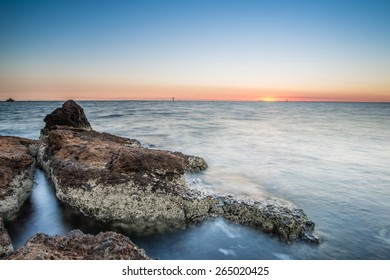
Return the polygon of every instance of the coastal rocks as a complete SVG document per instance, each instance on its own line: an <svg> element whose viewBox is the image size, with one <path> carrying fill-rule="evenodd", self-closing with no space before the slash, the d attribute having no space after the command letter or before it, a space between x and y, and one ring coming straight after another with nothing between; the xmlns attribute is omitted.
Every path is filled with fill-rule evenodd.
<svg viewBox="0 0 390 280"><path fill-rule="evenodd" d="M268 201L255 201L247 199L237 200L239 199L229 196L223 199L219 198L220 202L218 206L221 210L221 216L233 222L243 224L267 233L275 234L285 241L300 239L319 244L320 240L316 235L313 234L314 228L314 223L308 219L302 209L297 208L293 205L286 202Z"/></svg>
<svg viewBox="0 0 390 280"><path fill-rule="evenodd" d="M0 136L0 217L6 219L10 219L20 208L26 199L29 197L32 190L35 166L35 158L37 151L38 141L31 140L17 137L5 136Z"/></svg>
<svg viewBox="0 0 390 280"><path fill-rule="evenodd" d="M7 231L4 226L2 218L0 216L0 259L12 253L13 251L13 247L9 236Z"/></svg>
<svg viewBox="0 0 390 280"><path fill-rule="evenodd" d="M313 225L302 210L292 205L282 205L269 201L258 201L242 200L229 196L205 194L188 187L184 178L185 172L198 172L207 168L206 162L200 157L188 156L181 153L143 148L138 141L95 131L91 127L83 112L82 108L73 101L67 101L62 107L45 117L46 126L41 132L40 144L38 154L38 163L53 182L59 199L87 216L144 234L160 231L177 230L202 221L207 218L223 217L231 221L250 226L263 231L277 235L283 240L307 239L317 243L319 239L312 235ZM70 116L74 116L70 122L65 120Z"/></svg>
<svg viewBox="0 0 390 280"><path fill-rule="evenodd" d="M63 236L51 236L41 233L36 234L27 241L26 244L10 255L7 259L14 260L146 260L150 259L142 249L137 248L135 244L130 241L130 239L120 234L112 232L102 232L95 236L83 233L79 230L74 230Z"/></svg>
<svg viewBox="0 0 390 280"><path fill-rule="evenodd" d="M76 115L83 110L71 100L64 104L65 109L62 117L60 108L54 111L55 117L47 116L45 129L42 130L38 155L38 163L52 180L56 189L56 195L62 201L77 209L85 215L101 221L120 224L139 232L164 231L170 229L184 228L189 222L201 220L206 217L210 207L206 201L199 201L186 186L183 174L187 171L201 170L207 167L205 161L198 157L187 156L181 153L147 149L142 147L138 141L116 136L106 133L99 133L84 125L87 121L84 115L76 117L82 120L82 125L64 122L68 115ZM59 125L52 121L61 120Z"/></svg>
<svg viewBox="0 0 390 280"><path fill-rule="evenodd" d="M85 115L83 108L78 105L72 100L68 100L63 104L61 108L57 108L50 114L46 116L44 120L46 124L45 129L51 128L56 125L60 125L73 127L78 128L89 129L90 131L91 127Z"/></svg>

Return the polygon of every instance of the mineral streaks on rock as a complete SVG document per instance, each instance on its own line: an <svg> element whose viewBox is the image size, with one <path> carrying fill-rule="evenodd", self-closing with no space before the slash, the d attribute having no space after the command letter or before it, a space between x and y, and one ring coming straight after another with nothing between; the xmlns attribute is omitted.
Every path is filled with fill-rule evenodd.
<svg viewBox="0 0 390 280"><path fill-rule="evenodd" d="M143 250L138 248L130 239L120 234L113 232L100 232L97 236L82 233L80 230L74 230L63 236L51 236L41 233L36 234L27 241L26 244L10 255L7 259L16 260L146 260L150 259Z"/></svg>
<svg viewBox="0 0 390 280"><path fill-rule="evenodd" d="M82 107L72 100L68 100L63 104L61 108L57 108L50 114L45 117L44 120L46 124L44 129L50 129L55 126L68 126L77 128L81 128L85 129L90 130L92 129L90 124L85 115Z"/></svg>
<svg viewBox="0 0 390 280"><path fill-rule="evenodd" d="M37 151L38 141L31 140L17 137L5 136L0 136L0 217L7 219L11 218L20 208L26 199L29 197L32 190L35 167L35 158Z"/></svg>
<svg viewBox="0 0 390 280"><path fill-rule="evenodd" d="M7 231L4 226L2 218L0 216L0 259L12 253L13 251L13 247L9 236Z"/></svg>

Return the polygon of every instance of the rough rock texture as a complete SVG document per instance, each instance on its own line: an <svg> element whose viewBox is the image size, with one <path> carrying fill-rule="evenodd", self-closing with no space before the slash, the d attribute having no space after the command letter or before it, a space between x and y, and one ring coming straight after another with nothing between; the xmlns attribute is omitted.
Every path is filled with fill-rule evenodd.
<svg viewBox="0 0 390 280"><path fill-rule="evenodd" d="M199 159L190 161L188 156L182 154L143 148L136 141L90 130L83 130L58 126L54 129L43 131L38 156L38 161L55 185L57 197L64 202L78 209L84 214L106 222L116 222L131 225L138 231L145 231L151 228L164 230L171 228L182 228L191 220L197 220L196 216L205 217L205 213L199 214L200 209L194 209L192 196L186 187L183 175L186 170L201 169L205 164ZM207 204L204 210L208 210Z"/></svg>
<svg viewBox="0 0 390 280"><path fill-rule="evenodd" d="M222 209L221 216L233 222L247 225L267 233L275 234L283 240L293 240L300 239L311 242L316 243L320 241L318 237L313 234L315 224L311 221L309 221L302 209L297 208L293 205L286 202L280 202L272 200L256 201L248 199L242 199L240 200L231 196L223 198L219 198L220 204L218 208Z"/></svg>
<svg viewBox="0 0 390 280"><path fill-rule="evenodd" d="M13 251L13 247L9 236L7 231L4 226L2 218L0 218L0 259L12 253Z"/></svg>
<svg viewBox="0 0 390 280"><path fill-rule="evenodd" d="M74 230L63 236L54 236L52 237L42 233L38 233L29 239L26 244L10 255L7 259L16 260L146 260L150 259L142 249L137 248L135 244L130 241L130 239L120 234L112 232L102 232L95 236L82 233L80 230Z"/></svg>
<svg viewBox="0 0 390 280"><path fill-rule="evenodd" d="M20 208L24 202L29 196L32 190L33 184L35 165L35 158L37 151L38 141L31 140L17 137L4 136L0 136L0 217L7 219L11 218Z"/></svg>
<svg viewBox="0 0 390 280"><path fill-rule="evenodd" d="M78 128L91 129L90 124L87 119L82 108L72 100L67 100L62 106L62 108L58 108L54 110L51 114L47 115L44 120L46 124L45 129L49 129L55 125L62 125L74 127Z"/></svg>
<svg viewBox="0 0 390 280"><path fill-rule="evenodd" d="M142 148L138 141L97 132L89 128L72 127L47 122L41 134L41 140L38 155L38 162L52 180L56 189L56 194L59 199L77 209L85 215L101 221L114 223L142 233L171 230L185 227L190 224L197 223L209 217L222 216L232 221L251 226L270 233L276 234L284 240L293 240L299 238L316 240L310 233L314 225L309 221L303 211L293 206L282 206L265 201L255 202L223 196L203 194L188 187L183 176L185 172L199 172L207 167L206 161L199 157L187 156L181 153ZM77 112L81 111L76 105L71 107ZM44 120L52 119L49 114ZM73 114L70 110L67 114ZM60 116L55 117L63 120Z"/></svg>

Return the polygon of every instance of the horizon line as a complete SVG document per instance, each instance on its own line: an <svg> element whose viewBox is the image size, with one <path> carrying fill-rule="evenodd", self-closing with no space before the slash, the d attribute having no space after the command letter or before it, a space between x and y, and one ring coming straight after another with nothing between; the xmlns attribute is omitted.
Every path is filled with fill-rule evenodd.
<svg viewBox="0 0 390 280"><path fill-rule="evenodd" d="M35 99L31 100L25 99L17 100L13 99L13 102L10 102L5 99L0 101L5 103L22 102L64 102L68 100L72 100L82 102L114 102L118 101L135 102L188 102L231 102L254 103L308 103L390 103L390 101L380 101L346 100L285 100L239 100L209 99L175 99L173 100L169 98L159 99L78 99L70 98L68 99L41 99L43 100Z"/></svg>

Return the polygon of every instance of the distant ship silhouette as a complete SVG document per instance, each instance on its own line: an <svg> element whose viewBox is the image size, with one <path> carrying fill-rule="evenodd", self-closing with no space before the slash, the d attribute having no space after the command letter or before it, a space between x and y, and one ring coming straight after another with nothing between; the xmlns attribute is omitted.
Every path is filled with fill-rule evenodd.
<svg viewBox="0 0 390 280"><path fill-rule="evenodd" d="M15 100L11 98L9 98L5 101L8 102L15 102Z"/></svg>

